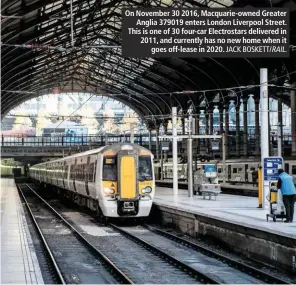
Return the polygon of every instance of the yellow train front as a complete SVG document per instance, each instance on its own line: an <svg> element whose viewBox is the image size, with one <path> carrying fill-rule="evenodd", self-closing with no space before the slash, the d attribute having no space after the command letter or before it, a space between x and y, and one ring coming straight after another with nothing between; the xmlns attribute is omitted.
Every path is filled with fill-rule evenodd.
<svg viewBox="0 0 296 285"><path fill-rule="evenodd" d="M104 191L100 191L101 196L99 200L100 204L100 208L104 216L109 217L146 217L149 215L152 205L155 189L153 166L153 156L150 151L135 144L126 144L124 145L116 145L108 147L103 151L102 164L102 178L100 188Z"/></svg>

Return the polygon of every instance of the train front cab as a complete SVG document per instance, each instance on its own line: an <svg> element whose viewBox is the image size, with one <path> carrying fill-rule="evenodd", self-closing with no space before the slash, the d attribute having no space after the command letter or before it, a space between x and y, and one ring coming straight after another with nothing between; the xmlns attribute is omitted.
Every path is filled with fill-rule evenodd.
<svg viewBox="0 0 296 285"><path fill-rule="evenodd" d="M147 217L151 210L154 193L154 178L152 160L152 155L146 151L137 151L133 149L122 149L115 154L109 153L105 153L103 157L102 185L103 187L104 199L100 201L100 207L105 217Z"/></svg>

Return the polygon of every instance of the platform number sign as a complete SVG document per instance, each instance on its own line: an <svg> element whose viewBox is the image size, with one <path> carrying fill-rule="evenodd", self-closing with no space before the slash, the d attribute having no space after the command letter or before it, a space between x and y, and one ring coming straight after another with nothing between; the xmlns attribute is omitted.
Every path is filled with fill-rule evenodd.
<svg viewBox="0 0 296 285"><path fill-rule="evenodd" d="M264 181L277 181L279 177L278 173L278 169L284 168L283 167L284 162L282 157L267 157L269 158L264 158Z"/></svg>

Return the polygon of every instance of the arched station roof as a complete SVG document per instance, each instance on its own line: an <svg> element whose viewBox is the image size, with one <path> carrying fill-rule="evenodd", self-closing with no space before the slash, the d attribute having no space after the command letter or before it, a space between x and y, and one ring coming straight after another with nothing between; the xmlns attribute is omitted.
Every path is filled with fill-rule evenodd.
<svg viewBox="0 0 296 285"><path fill-rule="evenodd" d="M192 103L198 108L204 97L199 94L170 94L176 91L193 90L218 89L259 83L259 67L268 67L270 79L279 78L271 83L282 85L287 80L291 83L296 81L296 73L285 75L296 70L296 51L292 52L289 59L248 59L180 58L144 59L122 58L120 48L97 49L90 46L121 46L121 9L128 7L153 7L157 6L170 7L179 7L180 3L184 8L197 7L244 7L248 5L259 7L286 7L290 9L291 45L296 45L296 0L183 0L128 0L124 1L112 0L73 0L74 38L75 49L71 49L71 41L70 0L3 0L1 12L2 32L2 68L1 111L2 117L19 104L29 99L45 94L52 93L56 87L62 92L73 91L86 91L109 96L126 104L146 118L154 116L157 120L171 111L172 104L177 105L186 111ZM23 44L56 47L53 49L16 47ZM217 92L206 93L208 102L217 96ZM221 98L226 98L220 93L221 97L216 100L221 103ZM283 101L289 102L289 95ZM248 90L256 95L256 90ZM276 97L278 89L273 92ZM151 124L157 123L154 119Z"/></svg>

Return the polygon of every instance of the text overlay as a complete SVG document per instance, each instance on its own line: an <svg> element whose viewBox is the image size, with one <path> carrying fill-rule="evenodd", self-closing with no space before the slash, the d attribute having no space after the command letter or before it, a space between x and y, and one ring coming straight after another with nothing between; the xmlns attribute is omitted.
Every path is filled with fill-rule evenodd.
<svg viewBox="0 0 296 285"><path fill-rule="evenodd" d="M159 58L164 57L247 57L281 58L289 57L290 53L289 48L289 10L284 8L250 9L242 9L238 8L228 9L221 8L209 9L185 9L163 8L131 8L129 9L123 9L122 14L123 21L122 26L122 53L123 57L132 57L136 58L151 57Z"/></svg>

